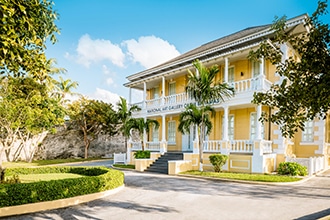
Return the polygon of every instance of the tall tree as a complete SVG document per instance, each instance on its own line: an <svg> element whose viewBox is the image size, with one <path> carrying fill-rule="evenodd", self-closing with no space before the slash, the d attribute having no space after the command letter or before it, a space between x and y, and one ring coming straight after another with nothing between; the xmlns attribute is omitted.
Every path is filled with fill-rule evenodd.
<svg viewBox="0 0 330 220"><path fill-rule="evenodd" d="M114 110L112 105L101 101L94 100L90 100L84 97L68 105L70 121L74 124L78 126L83 134L85 149L84 157L88 159L88 152L91 142L96 139L98 135L104 133L108 134L113 135L117 132L116 128L117 124L117 118Z"/></svg>
<svg viewBox="0 0 330 220"><path fill-rule="evenodd" d="M286 17L276 18L272 27L274 34L271 45L269 41L262 43L259 49L250 53L250 59L257 59L261 57L269 59L272 64L276 66L276 71L283 80L278 84L274 84L269 91L262 93L258 93L254 95L254 103L268 106L273 110L270 115L262 114L262 120L269 121L280 126L283 136L288 137L292 137L300 129L304 130L304 123L317 117L321 118L325 118L330 108L330 35L329 24L325 24L320 21L320 17L327 14L327 1L319 1L317 9L310 18L307 18L305 26L307 30L306 33L293 34L286 26ZM283 43L291 46L298 58L292 56L283 62L280 47Z"/></svg>
<svg viewBox="0 0 330 220"><path fill-rule="evenodd" d="M26 1L22 0L2 0L0 6L0 18L1 22L0 29L0 73L8 75L19 76L24 75L28 73L35 78L42 80L50 72L46 64L48 61L45 54L46 42L49 38L53 44L56 42L56 38L55 34L60 32L55 23L58 17L57 13L53 9L53 2L45 0Z"/></svg>
<svg viewBox="0 0 330 220"><path fill-rule="evenodd" d="M195 71L188 70L188 82L186 88L186 92L192 96L196 102L196 105L191 104L186 107L185 111L180 114L180 120L178 128L180 132L187 133L191 132L187 125L198 125L199 147L200 170L202 170L203 158L203 143L205 139L205 135L210 133L212 128L212 124L210 122L210 117L213 117L214 109L209 105L215 102L219 103L225 101L225 99L230 97L234 95L234 89L232 88L226 83L217 82L215 79L216 75L219 71L219 67L215 65L209 68L205 67L198 59L193 63L193 67L195 67Z"/></svg>
<svg viewBox="0 0 330 220"><path fill-rule="evenodd" d="M31 161L36 150L40 134L50 131L54 132L55 126L62 124L65 112L64 108L60 104L57 99L52 98L49 94L48 85L43 83L37 82L33 78L25 77L16 78L8 76L10 77L2 77L0 81L0 129L1 133L0 138L0 153L5 152L8 161L12 161L17 159L21 152L25 152L25 158ZM19 146L14 154L10 151L16 146Z"/></svg>
<svg viewBox="0 0 330 220"><path fill-rule="evenodd" d="M142 146L142 150L144 151L144 144L145 144L143 140L144 129L148 135L149 134L150 128L154 125L157 130L159 127L159 123L157 120L151 119L137 118L130 118L127 122L124 133L128 134L130 133L132 129L134 129L139 132L141 142Z"/></svg>
<svg viewBox="0 0 330 220"><path fill-rule="evenodd" d="M127 152L127 139L130 135L130 132L127 127L129 126L128 121L131 120L135 120L133 119L132 118L132 112L140 110L140 108L139 107L135 105L129 106L127 103L126 99L122 97L120 97L120 101L117 104L117 109L118 107L117 113L120 125L119 130L123 135L125 139L125 148Z"/></svg>

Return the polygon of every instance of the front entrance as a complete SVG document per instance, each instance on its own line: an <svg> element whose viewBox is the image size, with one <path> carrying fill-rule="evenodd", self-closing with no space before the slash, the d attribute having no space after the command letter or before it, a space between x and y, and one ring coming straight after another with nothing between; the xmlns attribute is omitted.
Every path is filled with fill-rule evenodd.
<svg viewBox="0 0 330 220"><path fill-rule="evenodd" d="M182 151L193 151L193 141L195 138L195 128L193 125L191 129L190 128L190 133L188 134L182 134Z"/></svg>

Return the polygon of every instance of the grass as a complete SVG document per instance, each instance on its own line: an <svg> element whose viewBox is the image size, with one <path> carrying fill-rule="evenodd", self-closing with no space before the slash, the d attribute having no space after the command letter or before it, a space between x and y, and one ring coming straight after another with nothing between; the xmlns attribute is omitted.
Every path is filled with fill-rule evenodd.
<svg viewBox="0 0 330 220"><path fill-rule="evenodd" d="M122 168L129 169L135 169L135 165L126 164L128 165L122 164L113 164L114 167Z"/></svg>
<svg viewBox="0 0 330 220"><path fill-rule="evenodd" d="M40 160L34 161L30 163L26 162L3 162L3 166L9 168L30 167L40 166L53 165L67 163L81 162L97 160L106 159L104 158L89 158L85 159L81 158L70 158L68 159L60 159L44 160Z"/></svg>
<svg viewBox="0 0 330 220"><path fill-rule="evenodd" d="M293 182L301 180L301 178L299 177L286 176L269 174L254 174L234 173L221 173L211 172L191 171L187 171L189 172L184 172L180 174L185 174L199 176L215 178L221 179L242 180L249 181L270 182Z"/></svg>
<svg viewBox="0 0 330 220"><path fill-rule="evenodd" d="M20 178L21 183L25 183L41 181L46 181L64 179L66 179L79 178L84 176L82 175L70 173L49 173L47 174L33 174L23 175L19 175L19 180Z"/></svg>

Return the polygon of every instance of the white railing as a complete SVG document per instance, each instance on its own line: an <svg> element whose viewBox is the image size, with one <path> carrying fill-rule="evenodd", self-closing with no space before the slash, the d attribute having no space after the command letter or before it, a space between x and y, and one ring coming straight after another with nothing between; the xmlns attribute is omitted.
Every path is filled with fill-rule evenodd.
<svg viewBox="0 0 330 220"><path fill-rule="evenodd" d="M310 175L312 175L325 169L325 160L324 156L319 157L302 158L286 157L286 162L295 162L303 166L307 167L308 173Z"/></svg>
<svg viewBox="0 0 330 220"><path fill-rule="evenodd" d="M126 164L126 153L121 153L117 154L119 153L114 153L114 162L112 163L116 164L118 163L122 163Z"/></svg>
<svg viewBox="0 0 330 220"><path fill-rule="evenodd" d="M253 153L254 146L253 141L249 140L234 140L230 141L230 152L239 153Z"/></svg>
<svg viewBox="0 0 330 220"><path fill-rule="evenodd" d="M165 96L164 99L165 99L164 103L165 105L172 104L181 104L193 101L189 96L188 93L180 93L178 94L171 95L169 96Z"/></svg>
<svg viewBox="0 0 330 220"><path fill-rule="evenodd" d="M149 108L156 107L162 105L162 98L155 98L157 99L147 100L146 101L146 107Z"/></svg>
<svg viewBox="0 0 330 220"><path fill-rule="evenodd" d="M203 152L221 152L221 141L217 140L212 140L214 141L204 141L203 144Z"/></svg>
<svg viewBox="0 0 330 220"><path fill-rule="evenodd" d="M155 151L160 151L160 142L146 142L146 149L144 150Z"/></svg>
<svg viewBox="0 0 330 220"><path fill-rule="evenodd" d="M264 140L262 142L261 140L261 144L263 151L261 152L266 153L272 153L272 141L268 141Z"/></svg>
<svg viewBox="0 0 330 220"><path fill-rule="evenodd" d="M143 108L152 109L158 107L158 108L162 106L165 107L169 107L164 109L169 110L171 110L171 106L174 105L178 105L182 104L183 105L179 108L183 108L185 103L191 103L195 101L188 95L188 93L183 92L185 93L181 93L163 97L160 97L155 99L147 100L145 101L145 105L143 105L143 102L136 103L135 105L138 105L142 110ZM269 90L272 84L271 82L266 79L265 80L265 76L259 76L253 78L237 81L229 83L229 85L235 89L236 94L238 94L250 91L261 90ZM214 102L215 105L218 102Z"/></svg>
<svg viewBox="0 0 330 220"><path fill-rule="evenodd" d="M132 150L142 150L142 143L140 142L132 142Z"/></svg>

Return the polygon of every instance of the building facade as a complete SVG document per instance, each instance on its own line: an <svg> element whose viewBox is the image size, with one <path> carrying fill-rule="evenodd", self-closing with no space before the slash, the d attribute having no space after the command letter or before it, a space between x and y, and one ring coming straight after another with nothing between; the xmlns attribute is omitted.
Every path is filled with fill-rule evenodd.
<svg viewBox="0 0 330 220"><path fill-rule="evenodd" d="M213 126L211 134L207 136L203 144L204 171L213 169L208 159L209 154L220 153L228 155L229 159L223 169L234 172L265 173L274 171L280 162L302 158L309 160L313 157L321 157L321 166L327 166L328 162L330 135L330 119L316 120L305 124L305 131L299 131L292 140L283 137L278 126L267 122L263 123L258 120L263 112L272 111L267 107L251 103L254 92L265 92L270 89L272 84L281 82L282 78L276 73L276 68L267 60L252 61L248 59L249 52L259 47L260 43L266 40L270 44L274 44L271 40L273 32L270 24L246 29L205 44L158 66L140 72L127 77L128 82L124 85L130 89L130 102L132 90L143 90L143 101L135 104L141 108L139 112L134 112L133 117L156 119L161 124L158 129L154 128L148 133L144 132L143 142L132 142L129 145L128 159L130 163L135 163L131 153L142 148L143 143L146 150L155 151L155 158L166 152L184 152L184 161L191 161L192 169L198 169L198 137L195 127L191 127L191 131L188 135L178 132L179 116L187 104L194 102L185 91L187 80L188 69L194 72L192 64L197 58L207 67L218 65L220 71L216 77L216 81L226 82L235 89L235 96L227 99L223 102L213 101L212 106L216 111L215 117L212 118ZM296 35L307 31L304 25L308 15L303 15L287 21L287 27ZM297 57L294 50L287 44L282 44L281 49L283 61L291 57Z"/></svg>

